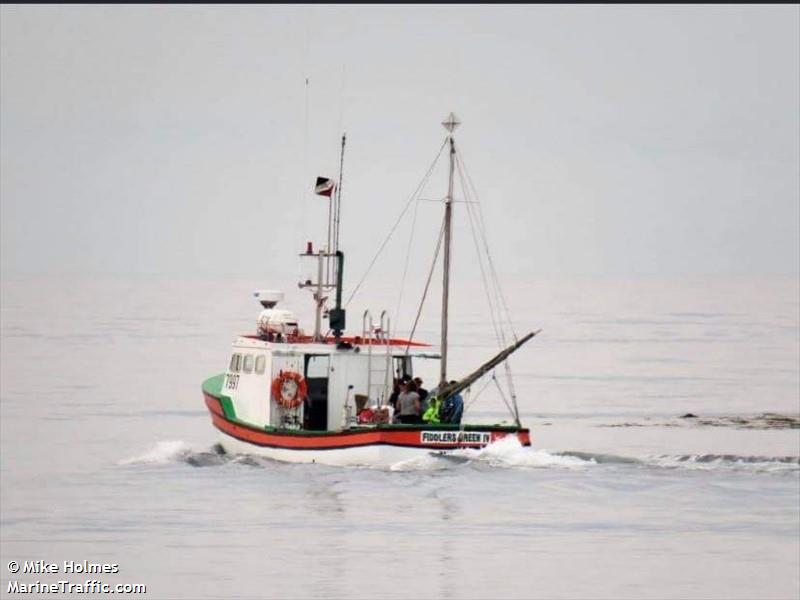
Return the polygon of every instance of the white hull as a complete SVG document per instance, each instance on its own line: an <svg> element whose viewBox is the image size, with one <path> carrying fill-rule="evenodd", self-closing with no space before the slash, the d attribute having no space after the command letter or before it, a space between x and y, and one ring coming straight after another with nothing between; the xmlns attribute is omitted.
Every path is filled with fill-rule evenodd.
<svg viewBox="0 0 800 600"><path fill-rule="evenodd" d="M220 432L220 444L227 453L253 455L289 463L316 463L335 466L364 466L389 467L409 460L422 458L433 455L450 454L454 451L440 451L427 448L418 448L380 444L324 450L302 450L260 446L242 441Z"/></svg>

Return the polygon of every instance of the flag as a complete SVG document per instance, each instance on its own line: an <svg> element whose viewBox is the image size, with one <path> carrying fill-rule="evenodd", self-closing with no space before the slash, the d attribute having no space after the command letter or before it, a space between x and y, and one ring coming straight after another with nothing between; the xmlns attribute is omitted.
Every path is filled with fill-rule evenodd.
<svg viewBox="0 0 800 600"><path fill-rule="evenodd" d="M317 177L315 187L315 192L317 195L326 196L330 198L332 194L335 187L335 182L331 179L323 177Z"/></svg>

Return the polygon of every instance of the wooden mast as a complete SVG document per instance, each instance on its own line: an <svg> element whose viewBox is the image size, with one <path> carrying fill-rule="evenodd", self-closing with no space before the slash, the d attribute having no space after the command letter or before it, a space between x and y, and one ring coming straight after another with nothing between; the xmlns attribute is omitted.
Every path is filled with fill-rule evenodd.
<svg viewBox="0 0 800 600"><path fill-rule="evenodd" d="M453 132L460 122L452 112L442 124L449 131L449 138L450 152L448 192L445 201L443 273L441 340L440 387L444 386L447 382L448 320L450 265L453 191L455 154L455 146Z"/></svg>

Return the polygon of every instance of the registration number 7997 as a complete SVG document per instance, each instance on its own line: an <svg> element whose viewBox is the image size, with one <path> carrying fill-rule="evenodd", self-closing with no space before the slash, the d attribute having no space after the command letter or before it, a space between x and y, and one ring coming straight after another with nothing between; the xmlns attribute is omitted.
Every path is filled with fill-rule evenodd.
<svg viewBox="0 0 800 600"><path fill-rule="evenodd" d="M226 384L225 386L227 390L236 390L238 386L239 378L240 376L237 374L229 374L227 377Z"/></svg>

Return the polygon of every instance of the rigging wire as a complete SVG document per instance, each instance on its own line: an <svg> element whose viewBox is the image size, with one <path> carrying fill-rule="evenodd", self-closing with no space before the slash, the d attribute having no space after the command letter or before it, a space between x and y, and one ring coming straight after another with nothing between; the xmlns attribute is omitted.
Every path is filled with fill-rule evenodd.
<svg viewBox="0 0 800 600"><path fill-rule="evenodd" d="M419 198L415 203L415 207L413 212L412 221L406 254L405 262L402 274L399 293L394 315L394 322L399 325L399 313L403 295L405 282L408 269L412 245L419 206Z"/></svg>
<svg viewBox="0 0 800 600"><path fill-rule="evenodd" d="M334 234L333 245L333 254L339 251L339 235L341 219L341 201L343 185L343 169L346 138L346 134L342 132L339 172L339 180L336 185L335 194ZM338 275L339 264L337 259L335 273Z"/></svg>
<svg viewBox="0 0 800 600"><path fill-rule="evenodd" d="M496 299L498 314L496 319L493 303L491 299L492 287L488 284L474 223L478 223L478 230L481 234L487 261L491 265L491 260L485 228L481 228L481 223L478 219L479 202L468 202L466 204L471 229L476 248L481 275L489 306L490 316L498 345L507 346L505 334L502 324L502 313L500 304L503 298L495 270L493 280ZM512 403L510 406L501 390L501 397L518 424L519 422L519 414L510 366L508 361L503 362ZM467 200L478 197L476 193L473 197L474 187L471 191L465 181L469 176L459 154L456 163L461 184ZM507 319L515 341L518 341L515 335L506 304ZM477 204L478 209L473 208L471 204Z"/></svg>
<svg viewBox="0 0 800 600"><path fill-rule="evenodd" d="M470 207L470 203L467 203L467 213L473 240L475 245L479 268L484 289L489 307L489 313L496 340L501 350L505 345L505 336L502 330L498 325L493 303L491 298L490 287L486 277L486 273L474 221L473 211ZM463 190L467 193L461 164L457 160L456 164L459 177Z"/></svg>
<svg viewBox="0 0 800 600"><path fill-rule="evenodd" d="M486 254L494 284L495 291L505 311L506 319L515 343L518 339L513 324L509 308L501 287L495 266L489 248L484 218L480 202L476 202L479 227ZM516 393L509 361L504 361L504 367L509 393L511 397L514 410L515 419L519 424L519 412ZM471 179L461 156L459 155L467 180L471 187L474 199L478 199L474 184Z"/></svg>
<svg viewBox="0 0 800 600"><path fill-rule="evenodd" d="M424 176L400 213L391 229L371 261L367 269L349 296L345 304L347 307L371 271L381 253L385 248L411 204L424 187L440 157L449 137L446 136L432 163Z"/></svg>
<svg viewBox="0 0 800 600"><path fill-rule="evenodd" d="M475 395L476 396L470 398L464 409L464 414L475 404L477 400L491 383L493 382L497 385L502 400L509 411L513 414L512 408L507 401L504 394L497 381L494 369L492 372L492 376L486 380L484 384L481 388Z"/></svg>
<svg viewBox="0 0 800 600"><path fill-rule="evenodd" d="M407 357L409 351L410 345L416 330L421 314L424 303L427 295L443 240L445 228L445 221L443 217L443 220L432 262L417 312L411 331L408 337L408 342L405 350L405 354Z"/></svg>
<svg viewBox="0 0 800 600"><path fill-rule="evenodd" d="M477 207L476 213L479 229L486 252L489 269L494 285L499 304L505 312L505 318L515 342L519 340L515 330L510 311L505 295L500 284L498 275L489 248L484 217L480 203L476 201Z"/></svg>
<svg viewBox="0 0 800 600"><path fill-rule="evenodd" d="M513 410L506 397L502 388L496 378L496 377L491 378L495 383L497 388L504 403L514 417L519 426L519 420L517 407L516 400L512 397L513 403Z"/></svg>
<svg viewBox="0 0 800 600"><path fill-rule="evenodd" d="M490 269L490 273L494 282L496 292L505 311L505 315L514 340L518 341L508 305L505 295L502 290L492 256L488 244L488 237L486 233L485 221L482 209L475 186L467 169L463 157L463 153L459 151L458 158L462 165L468 183L470 187L472 196L478 208L477 212L479 228L481 235Z"/></svg>
<svg viewBox="0 0 800 600"><path fill-rule="evenodd" d="M345 76L346 78L345 63L342 68L339 120L339 129L342 133L339 172L339 179L335 186L335 199L334 228L333 251L334 254L339 251L339 238L341 218L341 200L343 184L343 170L346 135L344 128L345 90ZM334 274L338 278L339 261L335 259Z"/></svg>
<svg viewBox="0 0 800 600"><path fill-rule="evenodd" d="M490 319L495 333L495 337L499 347L502 348L506 346L506 337L502 327L502 323L498 323L498 316L495 315L495 311L491 297L491 289L486 277L486 273L474 222L476 218L473 215L473 209L469 201L467 204L467 212L471 230L476 249L481 276L489 308ZM501 397L512 416L518 421L518 413L515 400L512 408L501 391ZM466 195L469 193L465 184L464 178L463 165L457 161L457 168L462 187ZM510 373L507 361L504 364L508 377Z"/></svg>
<svg viewBox="0 0 800 600"><path fill-rule="evenodd" d="M495 374L492 370L492 377L487 379L486 381L479 391L474 395L466 405L463 412L467 412L472 405L476 402L478 398L485 390L491 383L492 380L495 379Z"/></svg>

